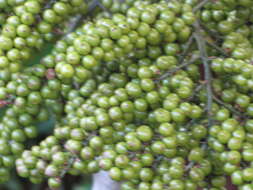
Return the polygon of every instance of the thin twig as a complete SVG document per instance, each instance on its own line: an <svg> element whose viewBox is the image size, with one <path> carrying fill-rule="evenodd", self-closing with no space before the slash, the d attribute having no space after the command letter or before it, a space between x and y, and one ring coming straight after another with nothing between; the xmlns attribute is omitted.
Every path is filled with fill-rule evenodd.
<svg viewBox="0 0 253 190"><path fill-rule="evenodd" d="M188 131L190 127L198 121L201 119L198 118L193 118L195 119L192 119L183 127L186 128Z"/></svg>
<svg viewBox="0 0 253 190"><path fill-rule="evenodd" d="M88 14L92 13L92 12L98 5L100 3L99 0L95 0L91 1L91 3L89 5L87 13Z"/></svg>
<svg viewBox="0 0 253 190"><path fill-rule="evenodd" d="M60 175L60 178L63 178L69 170L74 162L76 158L75 157L71 157L68 162L67 166L63 169Z"/></svg>
<svg viewBox="0 0 253 190"><path fill-rule="evenodd" d="M223 41L224 38L221 36L220 35L218 32L212 30L207 27L202 23L199 21L201 28L206 32L213 38L220 41Z"/></svg>
<svg viewBox="0 0 253 190"><path fill-rule="evenodd" d="M197 60L194 60L187 63L183 63L185 59L186 55L187 56L194 41L194 35L191 35L189 39L186 44L185 48L179 59L180 66L172 70L170 70L163 74L157 81L160 81L175 73L177 71L193 63L195 63L193 62ZM198 5L202 4L201 5L203 4L203 2Z"/></svg>
<svg viewBox="0 0 253 190"><path fill-rule="evenodd" d="M71 20L71 22L69 26L69 28L67 32L67 34L68 34L74 31L79 25L81 20L82 20L83 16L80 14L76 16L75 16L73 20Z"/></svg>
<svg viewBox="0 0 253 190"><path fill-rule="evenodd" d="M224 56L227 57L229 56L228 53L214 43L210 42L207 40L206 39L207 44L215 49Z"/></svg>
<svg viewBox="0 0 253 190"><path fill-rule="evenodd" d="M189 101L193 99L199 91L203 88L204 84L201 84L197 86L194 90L193 95L188 98L187 97L187 101Z"/></svg>
<svg viewBox="0 0 253 190"><path fill-rule="evenodd" d="M203 120L202 116L201 118L194 118L189 121L184 127L185 128L189 131L190 127L194 125L196 123L202 120ZM208 109L204 108L203 112L207 112L205 111Z"/></svg>
<svg viewBox="0 0 253 190"><path fill-rule="evenodd" d="M110 14L111 17L112 15L112 14L107 8L102 5L104 4L101 4L100 0L94 0L91 2L86 15L91 15L93 11L96 7L99 7L104 11Z"/></svg>
<svg viewBox="0 0 253 190"><path fill-rule="evenodd" d="M71 20L71 21L68 32L66 33L68 34L74 31L80 24L83 19L92 13L97 6L101 6L99 5L101 4L99 0L93 0L89 5L87 13L82 15L83 14L78 14L78 15L73 18L75 19Z"/></svg>
<svg viewBox="0 0 253 190"><path fill-rule="evenodd" d="M43 9L44 10L51 8L52 6L56 1L57 0L49 0Z"/></svg>
<svg viewBox="0 0 253 190"><path fill-rule="evenodd" d="M185 167L185 171L189 171L192 167L193 169L193 167L195 164L195 162L191 162Z"/></svg>
<svg viewBox="0 0 253 190"><path fill-rule="evenodd" d="M155 81L158 82L165 79L170 76L177 72L178 71L196 62L196 60L197 60L201 57L197 56L193 56L193 58L192 59L181 64L177 67L166 72L160 77Z"/></svg>
<svg viewBox="0 0 253 190"><path fill-rule="evenodd" d="M194 37L195 36L191 35L185 46L183 53L181 54L179 59L179 63L182 63L188 54L191 47L194 41Z"/></svg>
<svg viewBox="0 0 253 190"><path fill-rule="evenodd" d="M82 20L93 12L95 8L101 4L99 0L93 0L89 5L87 13L82 15L83 14L77 14L79 15L75 16L73 20L71 20L71 22L69 26L69 28L66 34L68 34L74 31L80 24L80 23Z"/></svg>
<svg viewBox="0 0 253 190"><path fill-rule="evenodd" d="M212 109L213 97L212 86L211 82L212 78L211 71L209 65L209 58L206 49L206 42L202 36L200 32L201 31L201 27L199 21L196 21L194 24L195 30L194 37L197 43L197 44L204 67L205 78L207 94L207 106L206 108L208 116L208 127L211 127L213 122L212 115ZM205 4L209 2L209 0L203 0L200 4L196 6L193 10L195 12L202 8ZM192 162L191 162L187 165L186 170L186 171L190 170L194 165L196 163ZM201 147L202 150L206 150L208 148L207 143L204 143ZM193 119L188 126L191 125L197 121L199 119ZM202 89L202 85L201 84L199 88Z"/></svg>
<svg viewBox="0 0 253 190"><path fill-rule="evenodd" d="M214 101L221 105L222 106L226 108L233 113L238 116L243 118L247 117L245 115L235 109L231 106L225 103L221 100L215 96L213 96Z"/></svg>
<svg viewBox="0 0 253 190"><path fill-rule="evenodd" d="M207 141L203 142L203 143L201 147L202 150L206 150L208 147Z"/></svg>
<svg viewBox="0 0 253 190"><path fill-rule="evenodd" d="M211 127L213 122L212 115L213 94L212 89L212 77L211 70L209 64L208 55L206 49L206 41L204 40L202 35L200 31L202 30L198 21L196 21L194 25L195 27L195 31L194 35L200 54L204 67L204 75L206 84L207 96L207 107L208 123L208 127Z"/></svg>
<svg viewBox="0 0 253 190"><path fill-rule="evenodd" d="M179 65L180 63L179 67L175 68L176 69L169 70L166 72L155 81L160 81L175 73L177 71L193 63L195 63L193 62L197 60L194 60L189 62L183 63L185 59L188 54L191 47L194 41L194 37L192 34L187 42L185 47L184 50L180 56L179 61Z"/></svg>
<svg viewBox="0 0 253 190"><path fill-rule="evenodd" d="M104 6L102 6L104 5L99 2L98 5L103 11L108 13L110 17L112 17L112 13Z"/></svg>
<svg viewBox="0 0 253 190"><path fill-rule="evenodd" d="M202 0L200 3L193 8L193 12L196 12L206 5L206 4L210 2L210 0Z"/></svg>

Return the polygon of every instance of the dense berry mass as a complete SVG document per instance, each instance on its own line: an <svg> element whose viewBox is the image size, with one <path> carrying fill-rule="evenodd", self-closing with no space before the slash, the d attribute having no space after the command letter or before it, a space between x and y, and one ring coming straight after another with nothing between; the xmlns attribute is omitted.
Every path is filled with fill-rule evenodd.
<svg viewBox="0 0 253 190"><path fill-rule="evenodd" d="M102 170L107 171L113 180L122 182L121 190L222 190L236 188L240 190L253 190L253 101L252 97L253 87L253 0L170 0L121 1L115 0L88 1L78 0L34 0L12 1L0 0L0 107L4 112L0 124L0 183L8 182L13 168L22 177L28 178L33 183L41 183L46 179L50 188L55 189L60 188L62 179L67 173L71 175L91 174ZM31 145L30 139L36 139L41 132L37 128L41 123L53 119L54 131L38 144ZM34 53L45 48L48 43L53 45L53 50L45 55L37 64L27 64Z"/></svg>

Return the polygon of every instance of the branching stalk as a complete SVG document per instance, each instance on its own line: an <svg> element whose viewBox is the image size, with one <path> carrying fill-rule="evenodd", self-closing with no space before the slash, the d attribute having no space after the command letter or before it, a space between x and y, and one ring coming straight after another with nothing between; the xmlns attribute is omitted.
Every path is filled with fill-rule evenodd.
<svg viewBox="0 0 253 190"><path fill-rule="evenodd" d="M207 107L208 123L208 127L211 127L213 122L212 117L212 108L213 100L212 83L212 79L211 68L210 70L208 55L206 49L206 42L203 37L200 31L201 31L201 28L199 23L198 21L194 24L195 27L195 31L194 35L200 54L204 67L204 75L206 84L207 96Z"/></svg>
<svg viewBox="0 0 253 190"><path fill-rule="evenodd" d="M207 43L205 39L203 37L201 33L202 28L201 27L199 21L196 21L194 24L195 30L194 34L193 34L197 44L201 59L203 63L204 69L204 75L206 88L207 94L207 104L206 108L208 119L208 128L210 128L211 127L213 123L212 112L213 97L212 84L212 75L211 70L209 64L209 60L206 48ZM191 162L187 165L186 170L190 170L194 165L194 162ZM201 147L202 150L206 150L208 147L207 142L205 142ZM209 1L202 1L203 3ZM195 8L199 9L198 6Z"/></svg>

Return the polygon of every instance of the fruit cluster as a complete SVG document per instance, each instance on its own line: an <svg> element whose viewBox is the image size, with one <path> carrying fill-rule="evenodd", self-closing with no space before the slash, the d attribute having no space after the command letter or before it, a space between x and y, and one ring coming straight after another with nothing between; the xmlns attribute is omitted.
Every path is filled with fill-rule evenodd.
<svg viewBox="0 0 253 190"><path fill-rule="evenodd" d="M241 190L253 190L253 100L251 96L253 88L253 0L202 0L141 1L129 0L123 1L107 0L87 2L80 0L65 0L44 2L35 0L22 1L10 2L0 1L0 7L11 9L11 17L4 12L0 14L0 106L6 109L0 123L0 183L7 181L14 166L20 176L28 178L34 183L40 183L46 178L51 189L58 189L61 185L61 181L65 174L77 175L95 173L101 170L108 171L111 179L122 182L121 190L195 190L199 189L222 190L232 186ZM55 124L53 133L41 142L29 148L27 141L38 136L37 124L54 116ZM40 51L48 40L55 45L52 52L42 58L40 64L31 65L25 64L34 51Z"/></svg>

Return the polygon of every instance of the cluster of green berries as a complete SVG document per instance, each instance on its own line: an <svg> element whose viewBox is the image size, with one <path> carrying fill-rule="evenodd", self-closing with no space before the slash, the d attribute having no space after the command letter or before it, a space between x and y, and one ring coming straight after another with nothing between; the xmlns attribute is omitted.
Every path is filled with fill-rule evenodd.
<svg viewBox="0 0 253 190"><path fill-rule="evenodd" d="M253 45L252 0L224 0L207 3L199 9L195 10L199 5L197 0L147 1L124 0L126 1L107 0L87 2L80 0L41 1L33 0L15 2L0 0L0 9L10 10L11 14L0 13L0 107L7 107L0 123L0 184L8 180L14 167L20 176L27 178L33 183L42 183L46 178L51 189L58 189L61 185L62 179L67 173L72 175L91 174L102 170L107 171L113 180L122 182L121 190L196 190L201 189L224 190L231 186L235 186L242 190L252 190L253 170L253 101L251 97L253 85L253 72L252 59ZM34 53L44 47L45 42L51 40L58 30L68 31L68 21L81 16L81 24L71 32L67 32L60 38L56 35L52 52L44 56L39 64L31 66L24 64ZM54 131L45 139L31 147L27 145L28 140L36 138L39 134L37 125L54 118ZM189 43L196 34L200 35L210 47L206 47L208 57L203 57L203 51L196 42ZM203 58L208 61L212 78L210 82L212 94L204 87L208 84ZM202 31L196 31L196 23L200 23ZM210 95L213 100L211 105L207 105Z"/></svg>

